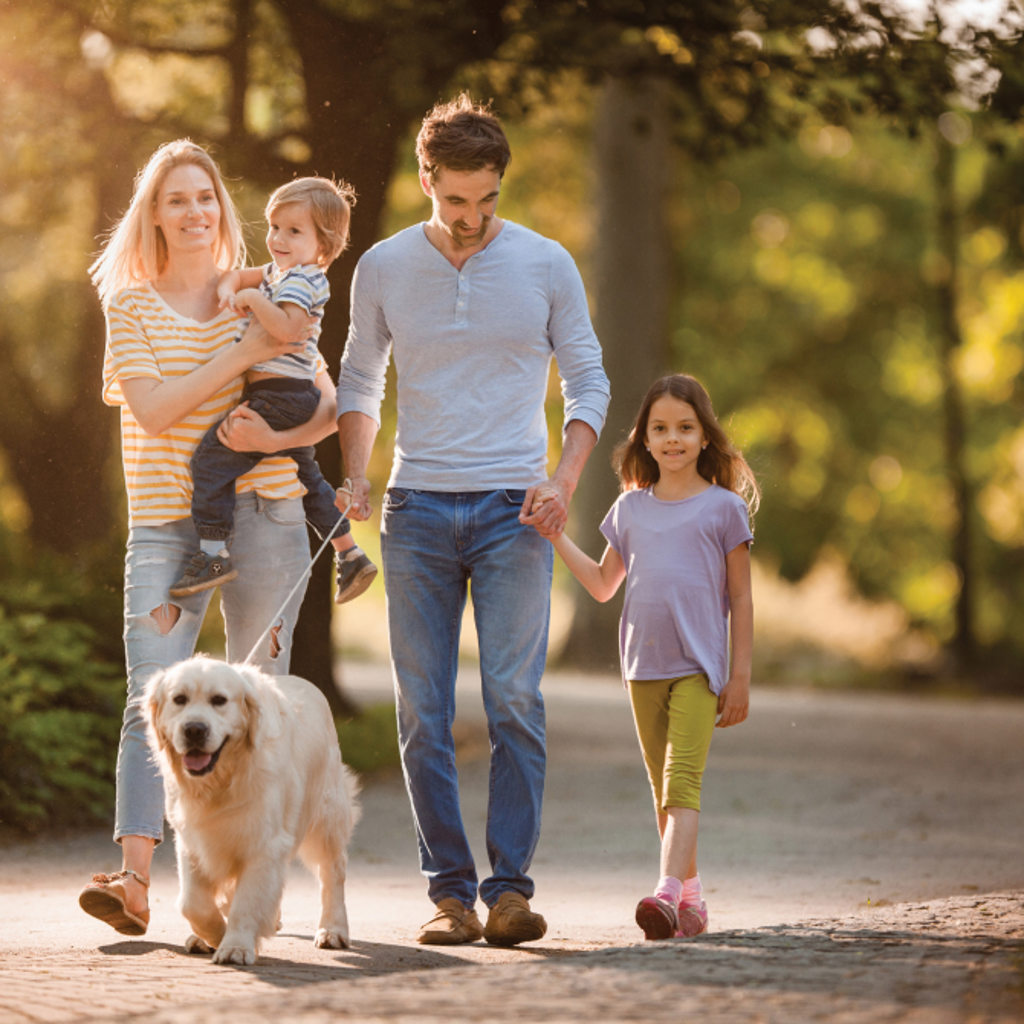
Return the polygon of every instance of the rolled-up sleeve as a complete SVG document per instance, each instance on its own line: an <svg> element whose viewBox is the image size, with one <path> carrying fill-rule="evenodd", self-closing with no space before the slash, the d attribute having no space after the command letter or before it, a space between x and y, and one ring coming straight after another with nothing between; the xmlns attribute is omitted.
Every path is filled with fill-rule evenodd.
<svg viewBox="0 0 1024 1024"><path fill-rule="evenodd" d="M380 425L380 407L385 391L387 370L391 348L391 340L381 300L378 268L372 249L362 256L357 265L351 285L350 324L344 352L341 361L337 391L337 415L354 411L364 414Z"/></svg>
<svg viewBox="0 0 1024 1024"><path fill-rule="evenodd" d="M549 333L560 376L564 407L563 430L573 419L585 422L600 436L606 417L610 396L609 382L603 367L601 347L591 322L585 290L579 271L568 252L559 246L557 258L552 261L552 299Z"/></svg>

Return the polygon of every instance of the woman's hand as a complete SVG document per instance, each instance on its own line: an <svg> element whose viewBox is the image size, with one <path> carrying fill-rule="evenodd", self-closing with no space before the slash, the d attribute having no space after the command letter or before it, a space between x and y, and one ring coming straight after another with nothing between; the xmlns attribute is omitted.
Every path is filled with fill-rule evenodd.
<svg viewBox="0 0 1024 1024"><path fill-rule="evenodd" d="M308 330L301 341L286 341L273 336L262 326L257 318L253 317L238 343L244 352L249 366L270 360L281 355L301 352L309 333ZM311 317L307 317L311 330L315 320Z"/></svg>
<svg viewBox="0 0 1024 1024"><path fill-rule="evenodd" d="M269 455L281 449L280 435L271 429L263 417L243 403L233 409L218 427L218 439L231 450L243 452L257 452Z"/></svg>

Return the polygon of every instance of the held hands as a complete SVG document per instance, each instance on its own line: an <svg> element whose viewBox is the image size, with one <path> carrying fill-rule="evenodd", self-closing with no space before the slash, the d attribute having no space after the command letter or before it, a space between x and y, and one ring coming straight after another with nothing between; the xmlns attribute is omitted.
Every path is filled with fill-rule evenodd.
<svg viewBox="0 0 1024 1024"><path fill-rule="evenodd" d="M370 489L370 481L363 476L350 479L346 479L345 484L336 491L336 499L335 504L339 511L345 513L347 508L347 516L352 520L363 521L369 518L373 510L369 497Z"/></svg>
<svg viewBox="0 0 1024 1024"><path fill-rule="evenodd" d="M557 481L553 479L528 489L518 518L521 523L532 526L546 539L553 540L560 536L567 522L569 498Z"/></svg>
<svg viewBox="0 0 1024 1024"><path fill-rule="evenodd" d="M718 719L715 727L727 727L742 723L748 717L749 705L749 680L731 678L721 692L718 699Z"/></svg>

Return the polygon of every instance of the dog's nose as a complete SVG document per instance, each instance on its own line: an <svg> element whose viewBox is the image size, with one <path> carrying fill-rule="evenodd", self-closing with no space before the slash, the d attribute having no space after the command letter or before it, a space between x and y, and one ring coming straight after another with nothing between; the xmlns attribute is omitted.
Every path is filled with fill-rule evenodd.
<svg viewBox="0 0 1024 1024"><path fill-rule="evenodd" d="M185 724L184 729L184 736L187 744L191 747L199 748L203 747L209 734L209 728L207 724L200 722L190 722Z"/></svg>

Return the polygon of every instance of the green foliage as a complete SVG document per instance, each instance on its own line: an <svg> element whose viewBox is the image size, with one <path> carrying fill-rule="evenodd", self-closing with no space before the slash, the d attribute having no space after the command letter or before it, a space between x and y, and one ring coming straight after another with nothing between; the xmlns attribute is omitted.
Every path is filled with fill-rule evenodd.
<svg viewBox="0 0 1024 1024"><path fill-rule="evenodd" d="M396 716L394 702L389 702L371 705L361 710L356 718L336 721L343 759L347 765L360 774L364 775L393 768L399 764Z"/></svg>
<svg viewBox="0 0 1024 1024"><path fill-rule="evenodd" d="M114 773L124 689L124 669L120 655L119 598L106 589L98 592L65 575L4 582L0 592L0 827L31 834L46 829L97 823L108 818L113 801Z"/></svg>
<svg viewBox="0 0 1024 1024"><path fill-rule="evenodd" d="M679 247L679 277L687 284L676 304L673 366L702 376L736 439L760 475L766 492L757 524L757 552L790 579L801 579L825 550L839 553L862 594L898 601L913 621L941 640L949 638L960 577L949 550L953 512L944 439L942 363L935 285L946 271L935 244L934 150L922 140L908 140L863 120L846 127L809 122L794 143L769 146L710 168L688 167L672 213L686 239ZM1018 327L1024 318L1024 282L991 191L982 210L974 206L996 158L978 143L965 142L958 152L961 249L959 317L964 340L956 371L967 402L966 466L976 485L974 568L979 572L978 637L984 645L1021 641L1013 619L1021 598L1020 551L1024 530L1020 499L1021 403L1019 372L1024 356Z"/></svg>

